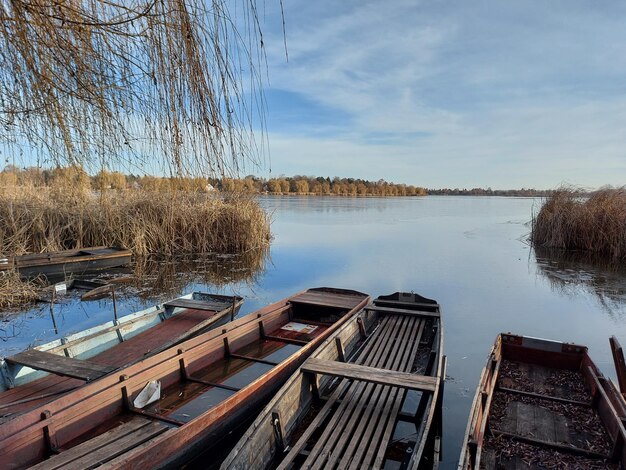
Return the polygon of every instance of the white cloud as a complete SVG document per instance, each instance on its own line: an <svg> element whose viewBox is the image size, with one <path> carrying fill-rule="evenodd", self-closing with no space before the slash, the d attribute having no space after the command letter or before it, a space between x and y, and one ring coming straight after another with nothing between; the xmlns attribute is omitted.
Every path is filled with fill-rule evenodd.
<svg viewBox="0 0 626 470"><path fill-rule="evenodd" d="M515 4L496 2L319 2L286 3L289 62L285 62L281 36L269 33L269 73L273 89L287 91L347 117L348 123L334 133L325 126L326 138L314 137L315 133L295 133L269 127L274 173L341 175L436 186L552 187L565 181L590 186L624 184L626 137L626 59L626 30L622 27L626 11L622 5L592 5L582 2L526 2ZM289 104L285 104L269 112L281 113ZM305 112L299 118L306 124Z"/></svg>

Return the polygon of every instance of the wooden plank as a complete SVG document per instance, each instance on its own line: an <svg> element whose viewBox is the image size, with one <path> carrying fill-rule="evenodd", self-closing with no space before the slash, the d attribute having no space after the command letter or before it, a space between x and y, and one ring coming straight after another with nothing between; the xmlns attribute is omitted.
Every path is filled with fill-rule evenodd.
<svg viewBox="0 0 626 470"><path fill-rule="evenodd" d="M346 391L349 385L347 381L342 381L333 392L322 408L302 434L296 443L292 445L291 449L278 466L277 470L284 470L290 467L293 461L301 452L305 447L308 441L317 429L327 418L331 413L336 403ZM360 364L367 362L371 352L382 346L383 342L381 339L385 333L392 329L393 325L397 318L387 318L383 319L380 325L368 339L364 347L355 359L355 363Z"/></svg>
<svg viewBox="0 0 626 470"><path fill-rule="evenodd" d="M351 363L345 363L311 358L306 361L302 367L303 372L326 375L399 387L411 390L426 391L433 392L437 384L437 380L435 377L425 376L403 372L392 371L368 366L364 366Z"/></svg>
<svg viewBox="0 0 626 470"><path fill-rule="evenodd" d="M372 304L365 307L366 310L392 314L403 315L410 315L420 317L430 317L439 318L441 313L435 312L419 310L401 309L402 308L383 307L377 306Z"/></svg>
<svg viewBox="0 0 626 470"><path fill-rule="evenodd" d="M53 373L57 375L90 381L96 379L116 370L116 367L109 366L45 352L34 349L30 349L4 359L8 362L25 366L35 369Z"/></svg>
<svg viewBox="0 0 626 470"><path fill-rule="evenodd" d="M562 403L570 404L583 407L592 407L591 402L587 402L576 400L572 400L538 393L530 392L514 389L503 387L497 387L497 391L524 396L527 396L545 400L554 401Z"/></svg>
<svg viewBox="0 0 626 470"><path fill-rule="evenodd" d="M151 420L140 417L136 417L130 421L114 428L86 442L67 450L40 463L32 467L31 470L56 470L86 455L90 454L103 446L115 441L150 424Z"/></svg>
<svg viewBox="0 0 626 470"><path fill-rule="evenodd" d="M205 310L218 311L227 308L232 305L232 303L222 302L213 302L200 300L190 299L175 299L165 303L163 306L173 308L175 307L199 310Z"/></svg>
<svg viewBox="0 0 626 470"><path fill-rule="evenodd" d="M626 363L624 357L623 350L620 344L615 336L611 336L609 339L611 349L614 361L615 368L619 386L621 393L626 393Z"/></svg>
<svg viewBox="0 0 626 470"><path fill-rule="evenodd" d="M400 410L406 394L406 390L391 390L389 399L382 414L380 423L372 437L372 443L367 450L362 465L367 466L372 465L372 458L374 458L373 467L382 467L388 445L392 438L397 416ZM418 352L421 339L425 326L425 322L422 322L417 336L413 342L410 352L409 358L404 367L406 372L410 371L413 364L413 361ZM438 386L436 377L431 377L435 384ZM358 467L353 463L352 468L356 469ZM433 399L431 394L430 400Z"/></svg>
<svg viewBox="0 0 626 470"><path fill-rule="evenodd" d="M358 406L362 401L368 401L373 387L372 383L359 382L346 384L348 391L340 405L334 413L331 419L327 424L322 434L318 439L306 460L305 464L313 469L322 467L325 463L325 459L336 441L336 436L341 433L349 419L356 412L359 416L362 408ZM385 334L378 339L376 347L364 363L370 366L380 367L391 364L390 353L394 351L392 346L397 335L406 330L402 327L408 322L408 318L395 317L391 322L392 328L385 331Z"/></svg>
<svg viewBox="0 0 626 470"><path fill-rule="evenodd" d="M41 463L41 469L48 469L79 470L95 468L123 454L133 448L163 433L170 428L162 423L152 422L133 431L120 436L115 439L109 439L108 442L98 441L95 447L93 442L96 438L89 440L70 450L70 452L78 448L83 455L73 459L62 465L58 466L54 463L55 457ZM58 456L63 456L63 453Z"/></svg>
<svg viewBox="0 0 626 470"><path fill-rule="evenodd" d="M393 307L406 305L405 306L424 308L430 308L439 310L441 306L437 303L417 302L408 302L397 300L386 300L377 298L374 303L377 305Z"/></svg>
<svg viewBox="0 0 626 470"><path fill-rule="evenodd" d="M290 299L290 303L296 303L331 307L352 309L363 299L357 296L318 292L306 292L301 294L297 295Z"/></svg>
<svg viewBox="0 0 626 470"><path fill-rule="evenodd" d="M356 433L362 434L360 445L350 445L339 465L346 467L350 463L350 468L357 468L361 466L368 466L376 451L384 453L399 410L398 400L403 401L405 391L386 387L382 388L387 392L381 396L374 410L369 425L361 424ZM414 322L401 358L395 365L394 369L405 372L410 371L425 327L426 322L409 317ZM386 427L384 423L390 423Z"/></svg>
<svg viewBox="0 0 626 470"><path fill-rule="evenodd" d="M374 427L381 405L385 400L391 389L382 385L371 383L355 385L351 387L360 386L365 389L360 399L351 403L356 410L342 428L340 438L336 441L335 448L329 456L327 466L333 466L341 458L346 459L346 455L352 451L360 443L365 446L368 440L364 436L364 431ZM406 317L399 323L397 328L390 338L391 343L387 348L391 353L384 358L384 363L380 366L392 370L400 370L404 365L406 356L405 352L410 341L415 324L421 322L413 318ZM345 468L345 464L340 463L339 466ZM368 427L367 423L374 423ZM324 460L319 460L320 465Z"/></svg>

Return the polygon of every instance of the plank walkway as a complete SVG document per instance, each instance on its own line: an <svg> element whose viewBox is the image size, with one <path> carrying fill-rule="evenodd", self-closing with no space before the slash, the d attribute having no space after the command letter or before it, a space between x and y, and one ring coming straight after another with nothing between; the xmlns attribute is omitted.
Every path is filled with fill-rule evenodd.
<svg viewBox="0 0 626 470"><path fill-rule="evenodd" d="M433 390L433 384L430 377L418 376L410 373L427 320L411 315L390 315L383 318L378 328L370 337L354 363L335 363L334 369L325 361L309 360L302 369L307 372L343 377L334 391L278 467L284 469L291 468L296 460L304 467L313 469L332 468L378 468L382 466L397 418L406 393L406 387L423 390ZM373 372L368 377L364 372Z"/></svg>

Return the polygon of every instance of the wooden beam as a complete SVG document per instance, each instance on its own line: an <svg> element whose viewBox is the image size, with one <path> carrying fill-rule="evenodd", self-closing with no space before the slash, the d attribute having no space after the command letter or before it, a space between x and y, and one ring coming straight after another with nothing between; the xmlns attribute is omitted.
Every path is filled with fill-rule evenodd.
<svg viewBox="0 0 626 470"><path fill-rule="evenodd" d="M250 361L256 362L268 365L275 366L279 364L276 362L270 361L260 358L258 358L250 356L232 353L228 356L231 358L235 358Z"/></svg>
<svg viewBox="0 0 626 470"><path fill-rule="evenodd" d="M494 437L504 437L534 445L550 448L567 453L593 458L606 460L610 460L610 455L605 454L581 448L568 444L560 444L552 442L533 438L529 436L521 436L513 433L501 431L493 428L491 431Z"/></svg>
<svg viewBox="0 0 626 470"><path fill-rule="evenodd" d="M615 336L611 336L609 339L611 349L614 361L615 368L619 386L621 393L626 393L626 363L624 357L623 350L620 344Z"/></svg>
<svg viewBox="0 0 626 470"><path fill-rule="evenodd" d="M314 358L310 358L302 365L302 371L306 373L327 375L355 380L399 387L412 390L425 391L434 391L437 384L437 379L433 377L394 371L349 363L344 363Z"/></svg>
<svg viewBox="0 0 626 470"><path fill-rule="evenodd" d="M62 376L84 380L88 382L101 377L115 370L117 368L88 361L68 357L49 353L34 349L30 349L4 359L10 363L17 364L29 367L36 370L40 370Z"/></svg>
<svg viewBox="0 0 626 470"><path fill-rule="evenodd" d="M429 317L440 318L440 312L435 312L419 310L414 310L397 308L376 306L372 304L365 307L366 310L370 311L374 311L382 313L394 314L401 315L408 315L422 317Z"/></svg>
<svg viewBox="0 0 626 470"><path fill-rule="evenodd" d="M588 402L556 397L537 393L519 390L503 387L498 386L496 390L502 392L532 397L545 400L553 401L585 407L592 408L592 403Z"/></svg>

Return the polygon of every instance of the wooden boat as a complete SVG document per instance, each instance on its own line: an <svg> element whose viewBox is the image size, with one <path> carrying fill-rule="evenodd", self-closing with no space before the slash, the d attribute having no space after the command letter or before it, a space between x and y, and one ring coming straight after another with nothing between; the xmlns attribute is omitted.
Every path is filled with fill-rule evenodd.
<svg viewBox="0 0 626 470"><path fill-rule="evenodd" d="M441 434L439 418L445 362L442 352L442 329L439 305L434 301L409 292L379 297L358 316L352 319L329 337L276 394L222 464L222 469L308 468L341 469L382 468L432 468L438 461L435 449Z"/></svg>
<svg viewBox="0 0 626 470"><path fill-rule="evenodd" d="M481 376L470 415L458 468L462 470L484 468L514 469L579 468L623 468L626 461L626 433L623 422L624 403L612 382L604 377L592 361L585 346L508 334L498 335Z"/></svg>
<svg viewBox="0 0 626 470"><path fill-rule="evenodd" d="M259 409L319 344L366 305L370 298L366 294L339 289L317 288L296 294L228 324L220 331L213 330L86 385L54 401L23 414L0 426L0 468L14 469L39 464L34 468L151 468L179 464L204 451L225 445L221 440L238 434L238 426L245 426ZM157 401L140 409L137 399L147 387L157 389L161 386Z"/></svg>
<svg viewBox="0 0 626 470"><path fill-rule="evenodd" d="M33 348L10 357L0 358L0 422L9 420L22 413L54 399L63 394L116 369L133 363L164 350L198 334L221 325L232 319L243 303L242 297L195 292L165 303L148 308ZM59 366L64 374L56 375ZM91 367L80 367L86 364Z"/></svg>
<svg viewBox="0 0 626 470"><path fill-rule="evenodd" d="M30 278L41 275L52 276L74 273L82 273L122 266L130 263L132 255L131 251L123 248L102 246L54 252L34 253L0 259L0 272L15 268L21 276Z"/></svg>

